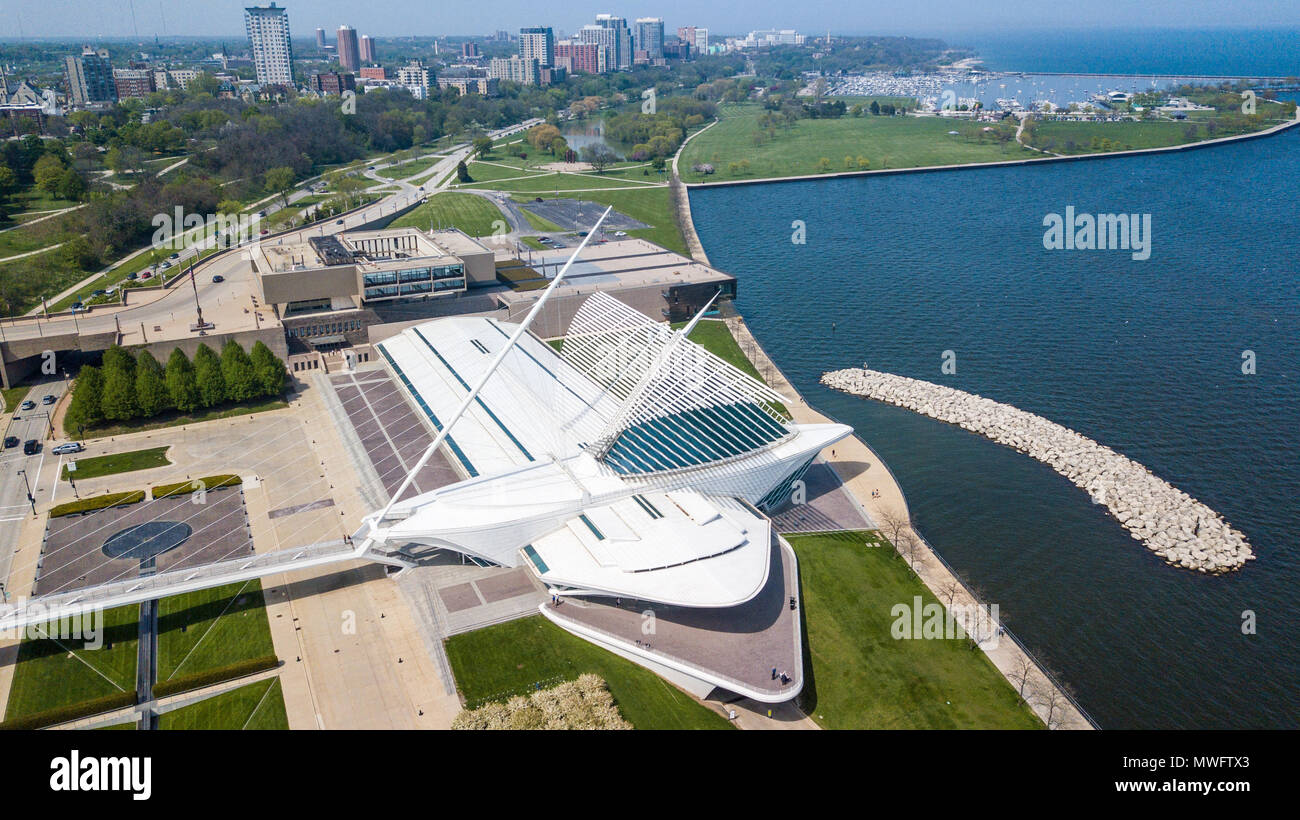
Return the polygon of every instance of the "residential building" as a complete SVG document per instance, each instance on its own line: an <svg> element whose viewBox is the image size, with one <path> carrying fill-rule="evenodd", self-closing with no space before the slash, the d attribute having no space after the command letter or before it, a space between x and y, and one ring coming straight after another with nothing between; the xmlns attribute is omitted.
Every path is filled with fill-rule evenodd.
<svg viewBox="0 0 1300 820"><path fill-rule="evenodd" d="M615 16L607 14L598 14L596 18L596 24L614 31L614 39L615 59L614 68L621 70L630 69L633 62L633 42L632 33L625 18Z"/></svg>
<svg viewBox="0 0 1300 820"><path fill-rule="evenodd" d="M468 41L461 43L461 55L463 59L474 59L479 58L480 54L477 44L473 42Z"/></svg>
<svg viewBox="0 0 1300 820"><path fill-rule="evenodd" d="M519 44L519 56L525 60L531 59L536 61L539 68L545 68L554 65L554 53L555 39L551 27L528 27L520 29Z"/></svg>
<svg viewBox="0 0 1300 820"><path fill-rule="evenodd" d="M362 79L381 80L389 80L389 74L387 68L380 66L366 66L361 68L359 72Z"/></svg>
<svg viewBox="0 0 1300 820"><path fill-rule="evenodd" d="M361 35L359 43L359 56L361 64L372 64L376 61L374 41L372 37L368 35Z"/></svg>
<svg viewBox="0 0 1300 820"><path fill-rule="evenodd" d="M644 52L648 60L652 62L663 58L664 34L664 24L662 18L638 18L633 29L634 43L634 50Z"/></svg>
<svg viewBox="0 0 1300 820"><path fill-rule="evenodd" d="M267 7L249 7L245 9L246 28L258 83L264 85L274 84L293 85L292 66L292 49L287 11L273 2Z"/></svg>
<svg viewBox="0 0 1300 820"><path fill-rule="evenodd" d="M488 76L500 80L505 80L523 84L539 84L539 68L537 59L525 59L517 55L509 58L493 58L489 63Z"/></svg>
<svg viewBox="0 0 1300 820"><path fill-rule="evenodd" d="M326 47L326 37L325 30L321 27L316 27L316 40L317 48L324 50Z"/></svg>
<svg viewBox="0 0 1300 820"><path fill-rule="evenodd" d="M355 77L350 73L328 72L314 74L311 79L310 86L312 90L321 95L341 95L344 90L355 90Z"/></svg>
<svg viewBox="0 0 1300 820"><path fill-rule="evenodd" d="M571 73L580 73L597 74L604 73L608 70L607 59L609 48L596 43L576 43L566 40L555 45L555 64Z"/></svg>
<svg viewBox="0 0 1300 820"><path fill-rule="evenodd" d="M409 90L413 96L419 99L427 98L431 80L430 71L421 60L413 60L398 70L398 83Z"/></svg>
<svg viewBox="0 0 1300 820"><path fill-rule="evenodd" d="M337 52L340 65L345 69L356 71L360 68L361 62L357 31L346 24L337 29Z"/></svg>
<svg viewBox="0 0 1300 820"><path fill-rule="evenodd" d="M108 51L104 49L95 49L85 45L80 56L69 56L65 58L65 69L69 92L69 99L74 107L82 107L98 103L110 103L116 100L116 91Z"/></svg>
<svg viewBox="0 0 1300 820"><path fill-rule="evenodd" d="M485 76L440 76L436 80L438 88L455 88L461 96L470 93L476 93L485 97L496 96L499 92L499 79Z"/></svg>
<svg viewBox="0 0 1300 820"><path fill-rule="evenodd" d="M599 73L616 70L619 66L618 58L619 52L618 40L620 35L616 29L600 25L589 24L582 27L576 34L577 43L594 45L601 49L600 62L603 66ZM557 60L559 59L557 45Z"/></svg>
<svg viewBox="0 0 1300 820"><path fill-rule="evenodd" d="M153 73L150 69L141 67L113 69L113 79L116 96L119 100L122 99L136 97L141 98L146 96L155 90Z"/></svg>
<svg viewBox="0 0 1300 820"><path fill-rule="evenodd" d="M709 53L709 29L702 27L694 27L693 51L696 55Z"/></svg>
<svg viewBox="0 0 1300 820"><path fill-rule="evenodd" d="M161 91L176 88L183 90L187 89L190 82L197 78L200 72L192 69L154 69L153 74L153 83L155 90Z"/></svg>

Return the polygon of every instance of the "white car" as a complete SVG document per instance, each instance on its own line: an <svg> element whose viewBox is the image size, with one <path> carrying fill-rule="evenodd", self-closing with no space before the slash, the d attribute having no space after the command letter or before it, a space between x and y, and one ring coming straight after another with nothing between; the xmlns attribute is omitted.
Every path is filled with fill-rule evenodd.
<svg viewBox="0 0 1300 820"><path fill-rule="evenodd" d="M81 452L85 446L78 442L70 442L58 445L51 450L52 454L59 455Z"/></svg>
<svg viewBox="0 0 1300 820"><path fill-rule="evenodd" d="M617 237L626 237L627 233L624 231L618 231L613 234Z"/></svg>

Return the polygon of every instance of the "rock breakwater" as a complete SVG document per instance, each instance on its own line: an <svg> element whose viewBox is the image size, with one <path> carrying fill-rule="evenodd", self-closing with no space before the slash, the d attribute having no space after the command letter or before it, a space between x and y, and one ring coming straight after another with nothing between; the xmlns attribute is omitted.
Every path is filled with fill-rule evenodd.
<svg viewBox="0 0 1300 820"><path fill-rule="evenodd" d="M893 404L960 427L1020 451L1048 465L1089 494L1095 503L1104 504L1131 536L1169 564L1206 573L1222 573L1236 570L1255 557L1245 536L1209 507L1151 473L1146 467L1070 429L1039 416L990 399L937 384L867 369L851 368L823 374L821 382L834 389Z"/></svg>

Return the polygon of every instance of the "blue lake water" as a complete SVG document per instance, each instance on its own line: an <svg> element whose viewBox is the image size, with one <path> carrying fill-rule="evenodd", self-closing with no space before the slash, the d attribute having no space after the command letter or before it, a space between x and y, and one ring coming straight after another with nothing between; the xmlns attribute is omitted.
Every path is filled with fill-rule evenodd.
<svg viewBox="0 0 1300 820"><path fill-rule="evenodd" d="M1004 71L1139 74L1162 74L1290 77L1300 75L1300 29L1272 27L1192 30L1174 29L1097 28L1056 31L1034 30L976 34L953 34L945 37L947 42L976 49L987 68Z"/></svg>
<svg viewBox="0 0 1300 820"><path fill-rule="evenodd" d="M691 204L699 234L714 265L739 277L738 307L767 351L813 405L857 429L897 474L923 534L999 610L1010 627L1071 686L1103 727L1297 727L1300 671L1297 594L1300 583L1300 286L1295 275L1300 243L1296 204L1300 177L1300 129L1277 136L1187 152L1021 167L758 185L692 191ZM946 384L1013 404L1068 426L1137 460L1223 514L1253 542L1258 558L1239 573L1216 578L1166 566L1082 492L1045 465L967 432L893 407L827 390L817 383L824 371L866 363L874 368ZM1136 262L1124 251L1050 251L1043 249L1043 216L1070 206L1083 213L1151 213L1153 244L1150 260ZM940 373L945 349L957 353L957 375ZM807 223L807 245L791 243L793 220ZM1256 355L1256 375L1240 372L1245 350ZM1257 618L1257 635L1241 632L1246 610Z"/></svg>

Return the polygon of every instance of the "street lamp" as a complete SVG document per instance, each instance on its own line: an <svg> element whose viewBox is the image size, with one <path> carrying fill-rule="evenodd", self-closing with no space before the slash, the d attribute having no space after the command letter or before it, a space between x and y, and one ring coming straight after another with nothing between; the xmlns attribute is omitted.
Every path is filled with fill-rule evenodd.
<svg viewBox="0 0 1300 820"><path fill-rule="evenodd" d="M31 506L33 516L36 516L36 510L34 502L34 497L31 491L31 487L25 468L17 471L19 475L23 476L26 488L27 498Z"/></svg>

